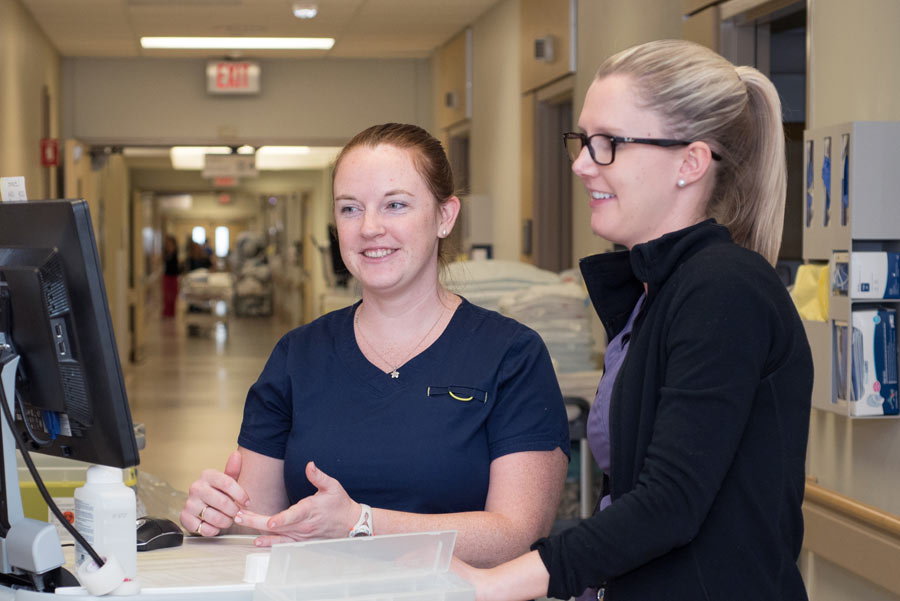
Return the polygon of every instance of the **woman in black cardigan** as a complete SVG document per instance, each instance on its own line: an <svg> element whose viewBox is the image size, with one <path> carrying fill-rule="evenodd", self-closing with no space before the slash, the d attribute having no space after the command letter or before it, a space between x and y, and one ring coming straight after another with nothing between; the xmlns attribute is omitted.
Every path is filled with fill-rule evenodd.
<svg viewBox="0 0 900 601"><path fill-rule="evenodd" d="M593 232L630 250L582 259L581 266L590 295L610 339L605 370L591 414L589 432L592 451L609 478L597 513L564 533L535 542L530 553L490 570L476 570L458 561L455 570L475 584L479 601L580 596L611 600L672 600L807 599L797 564L803 533L801 508L812 383L812 359L798 314L773 268L781 241L785 195L785 158L780 102L771 81L752 67L736 67L707 48L685 41L656 41L626 50L604 62L586 96L577 131L563 135L576 172L588 191Z"/></svg>

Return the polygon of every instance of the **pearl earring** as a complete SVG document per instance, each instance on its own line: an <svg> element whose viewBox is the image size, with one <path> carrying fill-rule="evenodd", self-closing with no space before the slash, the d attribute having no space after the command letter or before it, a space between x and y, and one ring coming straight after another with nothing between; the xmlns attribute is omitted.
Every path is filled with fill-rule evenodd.
<svg viewBox="0 0 900 601"><path fill-rule="evenodd" d="M684 188L686 185L686 181L683 179L679 179L677 182L677 186L680 188Z"/></svg>
<svg viewBox="0 0 900 601"><path fill-rule="evenodd" d="M448 233L446 229L442 229L441 232L441 237L445 237L449 234Z"/></svg>

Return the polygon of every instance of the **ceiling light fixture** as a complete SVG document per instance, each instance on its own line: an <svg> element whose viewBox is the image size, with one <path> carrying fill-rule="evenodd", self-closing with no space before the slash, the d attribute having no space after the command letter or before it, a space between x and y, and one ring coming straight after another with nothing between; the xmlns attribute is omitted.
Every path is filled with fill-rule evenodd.
<svg viewBox="0 0 900 601"><path fill-rule="evenodd" d="M170 149L170 159L174 169L185 170L202 170L205 165L205 154L231 154L231 148L226 146L212 147L184 146L180 147L177 146Z"/></svg>
<svg viewBox="0 0 900 601"><path fill-rule="evenodd" d="M293 14L296 18L303 19L311 19L317 17L317 5L315 4L297 2L293 4Z"/></svg>
<svg viewBox="0 0 900 601"><path fill-rule="evenodd" d="M146 49L207 49L228 50L241 49L264 50L330 50L334 44L334 38L304 38L258 37L141 37L141 46Z"/></svg>

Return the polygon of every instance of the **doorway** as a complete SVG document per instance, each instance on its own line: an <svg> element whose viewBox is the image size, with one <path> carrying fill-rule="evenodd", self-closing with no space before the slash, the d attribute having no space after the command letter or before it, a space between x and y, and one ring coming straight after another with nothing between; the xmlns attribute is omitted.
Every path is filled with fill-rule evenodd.
<svg viewBox="0 0 900 601"><path fill-rule="evenodd" d="M569 89L543 99L538 93L535 114L535 168L533 218L534 252L535 265L542 269L558 272L571 268L573 259L572 234L572 179L569 161L563 149L561 134L570 130L573 119L573 92Z"/></svg>
<svg viewBox="0 0 900 601"><path fill-rule="evenodd" d="M752 65L768 76L775 86L781 99L786 143L787 175L787 190L783 236L776 269L787 286L792 283L798 266L802 261L802 229L804 175L803 170L803 133L806 126L806 105L807 57L806 53L807 13L805 2L798 1L766 13L740 14L722 22L722 54L736 64Z"/></svg>

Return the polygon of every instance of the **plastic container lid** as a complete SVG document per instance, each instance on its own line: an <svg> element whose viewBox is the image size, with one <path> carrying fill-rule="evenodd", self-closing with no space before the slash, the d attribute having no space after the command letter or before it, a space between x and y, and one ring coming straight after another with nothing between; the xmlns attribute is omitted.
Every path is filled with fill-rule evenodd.
<svg viewBox="0 0 900 601"><path fill-rule="evenodd" d="M87 469L86 476L86 483L91 484L123 484L123 469L102 465L93 465Z"/></svg>
<svg viewBox="0 0 900 601"><path fill-rule="evenodd" d="M448 572L456 537L456 531L435 532L389 535L281 544L273 546L265 580L266 585L279 587L288 586L306 587L335 582L360 581L414 577Z"/></svg>

